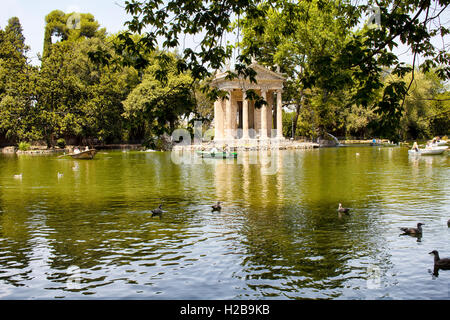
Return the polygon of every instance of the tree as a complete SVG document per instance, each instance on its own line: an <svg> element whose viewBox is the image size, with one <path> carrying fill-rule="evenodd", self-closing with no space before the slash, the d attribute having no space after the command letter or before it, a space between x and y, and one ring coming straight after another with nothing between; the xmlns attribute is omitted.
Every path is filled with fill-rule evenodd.
<svg viewBox="0 0 450 320"><path fill-rule="evenodd" d="M435 99L443 91L443 86L435 73L429 72L425 74L416 70L414 79L411 83L412 76L411 72L402 79L406 84L412 84L404 103L405 111L401 121L400 131L404 139L410 138L415 139L425 139L443 133L448 133L449 126L435 130L432 120L442 115L443 110L444 104L438 104L444 102ZM449 104L447 100L447 109ZM442 133L438 131L443 130Z"/></svg>
<svg viewBox="0 0 450 320"><path fill-rule="evenodd" d="M93 38L95 37L100 38L105 37L106 29L100 29L100 24L95 19L93 15L89 13L79 13L75 12L69 13L65 13L59 10L54 10L47 15L45 19L46 23L44 41L43 57L44 61L50 54L53 43L52 37L57 37L61 41L77 41L78 39Z"/></svg>
<svg viewBox="0 0 450 320"><path fill-rule="evenodd" d="M115 39L113 35L110 39L106 41L102 38L92 38L62 41L53 45L51 53L43 62L40 74L39 85L39 105L42 111L41 123L48 141L52 145L56 139L76 137L80 140L84 138L93 138L105 142L118 141L122 140L124 127L122 116L124 111L122 101L126 99L129 93L138 83L138 75L136 70L127 67L111 68L93 63L89 58L89 52L101 48L106 51L112 51L109 43Z"/></svg>
<svg viewBox="0 0 450 320"><path fill-rule="evenodd" d="M0 129L7 138L14 141L23 140L35 140L41 138L41 133L36 121L36 101L35 86L37 74L37 69L29 64L26 55L29 49L26 45L19 19L15 17L9 20L5 30L0 30Z"/></svg>
<svg viewBox="0 0 450 320"><path fill-rule="evenodd" d="M439 93L431 103L434 113L430 118L430 122L431 130L434 136L438 136L449 135L450 131L450 92L447 87L447 90Z"/></svg>
<svg viewBox="0 0 450 320"><path fill-rule="evenodd" d="M275 7L267 9L267 16L254 18L246 18L241 21L243 37L242 46L244 55L249 55L252 47L257 46L261 49L256 59L269 67L277 65L288 76L283 97L285 104L295 110L295 118L293 124L295 133L300 114L306 115L309 119L312 112L319 115L318 122L312 125L325 131L337 131L342 122L340 108L344 107L348 100L343 92L352 88L351 75L348 71L333 69L332 61L334 56L339 54L352 32L346 20L336 18L339 14L340 2L305 1L297 4L285 4L290 7L283 11ZM265 33L260 33L260 29L264 29Z"/></svg>
<svg viewBox="0 0 450 320"><path fill-rule="evenodd" d="M344 0L339 3L336 18L350 28L357 28L359 22L372 5L380 8L380 25L376 28L367 28L353 34L339 51L311 62L312 70L326 70L319 74L315 72L306 73L302 81L305 87L321 86L333 90L336 84L340 85L341 79L347 85L352 84L354 89L352 100L359 105L364 105L383 86L379 76L383 67L391 68L394 74L400 77L411 71L410 67L405 66L392 51L398 41L410 47L415 56L422 55L426 60L421 66L424 71L436 68L436 72L442 80L450 77L449 55L445 48L439 49L432 45L431 38L439 34L443 36L448 34L449 29L439 23L439 18L449 4L449 0L408 0L404 1L384 0L369 0L361 5ZM156 49L158 36L163 39L162 49L171 49L179 46L181 36L201 33L205 35L196 49L185 48L178 66L179 71L190 70L194 80L208 78L216 69L220 69L232 54L231 48L222 43L224 34L229 31L234 18L243 17L254 20L265 17L270 10L275 10L288 18L285 23L295 26L297 14L289 15L302 4L284 0L272 1L234 1L229 0L208 2L172 0L163 2L158 0L144 2L135 0L126 1L126 11L133 16L127 24L129 31L122 36L123 45L131 50L138 48ZM401 102L408 92L408 86L401 82L397 82L385 87L381 99L374 104L374 110L380 117L380 130L394 139L398 139L396 132L404 107ZM241 54L237 57L236 74L243 74L251 79L254 75L248 67L251 62L251 56L261 56L262 50L258 44L250 42L245 54ZM331 1L316 1L319 12L326 13ZM254 31L261 36L268 32L265 25L259 24ZM129 40L133 33L143 34L142 39L137 44ZM166 69L161 75L169 75ZM416 59L411 67L415 67ZM351 74L351 78L347 76L347 72ZM146 28L151 30L144 32Z"/></svg>
<svg viewBox="0 0 450 320"><path fill-rule="evenodd" d="M195 111L196 102L194 94L192 90L193 81L190 75L186 73L179 75L176 69L177 58L173 55L166 55L170 60L164 60L164 67L171 66L171 70L167 76L167 80L163 82L157 76L161 70L161 63L155 58L151 66L146 69L142 81L130 94L124 103L125 109L124 117L129 118L135 128L139 128L147 134L153 133L160 135L166 132L172 132L176 127L181 117L186 117Z"/></svg>

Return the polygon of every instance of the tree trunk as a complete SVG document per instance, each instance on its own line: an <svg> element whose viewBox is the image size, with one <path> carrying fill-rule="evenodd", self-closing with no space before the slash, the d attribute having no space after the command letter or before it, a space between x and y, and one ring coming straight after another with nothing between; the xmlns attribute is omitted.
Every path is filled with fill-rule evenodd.
<svg viewBox="0 0 450 320"><path fill-rule="evenodd" d="M294 121L292 131L293 129L292 136L295 140L296 133L298 122L299 117L301 109L301 105L300 104L296 104L296 113L294 117Z"/></svg>

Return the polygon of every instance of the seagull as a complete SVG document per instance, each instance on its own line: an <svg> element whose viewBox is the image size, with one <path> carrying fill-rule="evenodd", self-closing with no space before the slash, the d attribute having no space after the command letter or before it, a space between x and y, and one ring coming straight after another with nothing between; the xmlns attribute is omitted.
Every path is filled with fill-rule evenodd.
<svg viewBox="0 0 450 320"><path fill-rule="evenodd" d="M399 229L405 233L403 234L413 235L420 234L421 236L422 232L422 225L426 225L422 223L418 223L417 226L417 228L401 228Z"/></svg>
<svg viewBox="0 0 450 320"><path fill-rule="evenodd" d="M221 211L222 207L221 206L221 202L216 203L218 204L212 206L213 212L217 211Z"/></svg>
<svg viewBox="0 0 450 320"><path fill-rule="evenodd" d="M344 213L348 214L350 211L350 209L348 208L343 208L341 202L339 205L338 212L340 213Z"/></svg>
<svg viewBox="0 0 450 320"><path fill-rule="evenodd" d="M162 213L163 213L162 209L162 205L160 205L159 208L151 211L152 213L152 218L156 216L160 216L158 217L162 218Z"/></svg>

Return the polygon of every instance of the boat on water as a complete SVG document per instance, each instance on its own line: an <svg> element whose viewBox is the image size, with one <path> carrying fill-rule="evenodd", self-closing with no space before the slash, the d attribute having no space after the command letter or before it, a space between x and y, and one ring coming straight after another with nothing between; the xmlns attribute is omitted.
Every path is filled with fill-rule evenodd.
<svg viewBox="0 0 450 320"><path fill-rule="evenodd" d="M203 158L207 158L224 159L234 159L238 157L238 154L233 152L214 152L202 151L198 151L197 154Z"/></svg>
<svg viewBox="0 0 450 320"><path fill-rule="evenodd" d="M442 140L435 143L437 144L435 145L440 146L446 146L448 142L449 141Z"/></svg>
<svg viewBox="0 0 450 320"><path fill-rule="evenodd" d="M412 155L439 155L444 153L448 148L449 147L431 147L433 148L421 149L417 150L419 151L413 150L409 150L409 154Z"/></svg>
<svg viewBox="0 0 450 320"><path fill-rule="evenodd" d="M88 160L92 160L95 156L97 152L98 151L94 149L90 149L82 152L70 154L68 155L70 156L74 159Z"/></svg>

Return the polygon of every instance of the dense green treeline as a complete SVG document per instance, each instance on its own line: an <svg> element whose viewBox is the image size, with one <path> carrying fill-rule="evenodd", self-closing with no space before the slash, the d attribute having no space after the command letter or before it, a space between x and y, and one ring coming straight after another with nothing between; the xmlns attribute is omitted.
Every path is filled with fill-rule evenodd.
<svg viewBox="0 0 450 320"><path fill-rule="evenodd" d="M223 12L214 7L185 7L186 12L197 13L200 20L189 20L187 14L178 16L179 25L171 24L172 32L160 27L158 35L166 37L165 48L175 48L180 30L194 34L203 28L217 27L204 37L199 53L187 48L180 54L156 48L150 34L136 33L147 24L161 27L156 18L147 22L129 21L128 30L110 35L91 14L66 13L56 10L47 15L41 64L34 67L27 58L28 47L18 18L11 18L6 26L0 29L0 138L13 143L24 141L44 141L50 146L67 143L89 143L144 142L182 126L191 126L195 119L202 120L209 126L213 116L214 93L202 90L225 59L233 50L241 53L236 62L236 72L252 77L245 65L251 57L270 68L279 68L288 78L283 96L285 111L283 117L285 136L317 137L329 133L337 136L386 137L394 140L423 138L449 134L450 94L445 82L448 53L438 52L434 65L428 61L419 67L404 65L392 52L393 40L398 35L420 53L430 55L429 34L424 34L420 22L412 19L407 14L411 8L402 4L403 16L383 8L382 30L356 25L361 17L360 8L345 1L305 1L297 3L279 0L272 4L264 1L241 1L242 9L232 6ZM242 36L237 49L229 45L218 48L224 32L231 32L234 28ZM232 24L227 10L243 14ZM428 8L425 2L415 7L420 12ZM405 29L390 26L393 18ZM138 14L140 9L128 6L127 11ZM444 36L448 31L444 26L439 30ZM177 0L171 2L186 6Z"/></svg>
<svg viewBox="0 0 450 320"><path fill-rule="evenodd" d="M441 71L438 66L428 70L403 64L396 69L390 68L394 62L398 62L398 58L385 48L380 49L375 56L369 56L367 48L376 30L366 25L356 29L353 23L344 17L342 10L344 1L305 1L295 4L283 2L287 9L281 10L275 6L267 7L265 16L249 17L240 20L243 36L242 47L244 55L254 54L257 59L268 66L277 66L288 76L283 100L292 110L284 115L284 134L291 138L293 130L296 136L316 137L327 132L340 137L350 136L359 137L387 137L394 140L423 138L448 134L449 130L450 101L445 99L447 93L442 80L435 74ZM356 63L362 57L369 61L368 65ZM355 58L348 54L350 50L357 53ZM260 51L253 52L254 47L258 47ZM425 37L422 45L427 45Z"/></svg>
<svg viewBox="0 0 450 320"><path fill-rule="evenodd" d="M29 62L26 55L29 49L26 45L20 22L17 18L12 18L4 30L0 29L0 134L10 141L17 143L23 141L44 141L50 146L67 142L78 143L112 143L126 141L141 142L152 136L171 132L187 117L195 118L196 110L196 85L188 73L180 75L176 72L177 56L169 53L164 63L171 65L174 72L170 74L167 84L159 80L156 76L160 68L161 61L155 59L153 53L148 53L146 58L149 62L145 68L140 69L122 64L107 65L96 61L92 54L100 50L112 56L116 55L114 45L120 35L108 35L93 18L91 14L81 14L81 26L88 25L80 30L68 28L64 22L71 16L55 10L46 17L47 24L45 32L44 51L40 67L32 66ZM212 102L206 101L208 108L212 108ZM164 94L165 100L159 99Z"/></svg>
<svg viewBox="0 0 450 320"><path fill-rule="evenodd" d="M294 104L289 107L290 111L283 113L283 121L284 135L292 138L292 130L295 129L295 136L310 137L319 137L321 129L340 137L353 137L360 138L385 137L383 130L379 127L380 117L371 106L366 107L354 104L350 106L334 102L330 103L331 114L324 118L320 116L320 106L312 102L318 97L310 96L312 103L303 102L300 108ZM419 139L427 139L431 137L448 135L450 131L450 92L432 71L425 74L416 69L414 76L414 80L405 101L403 113L395 133L400 140ZM408 73L404 78L400 79L407 85L411 84L412 73ZM390 81L399 80L392 76L385 78L386 85ZM305 94L307 100L309 95L307 90Z"/></svg>

